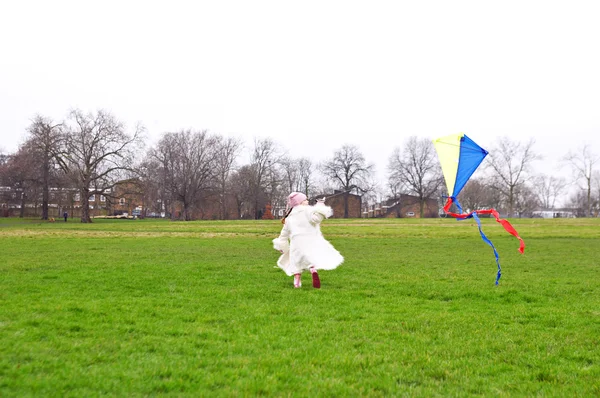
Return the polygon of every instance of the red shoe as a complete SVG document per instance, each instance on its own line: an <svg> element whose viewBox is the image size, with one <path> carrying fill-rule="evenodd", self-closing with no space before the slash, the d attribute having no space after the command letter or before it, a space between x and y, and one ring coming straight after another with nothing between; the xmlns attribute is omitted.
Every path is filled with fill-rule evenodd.
<svg viewBox="0 0 600 398"><path fill-rule="evenodd" d="M316 272L312 272L312 280L313 288L319 289L321 286L319 277L317 272L315 271Z"/></svg>

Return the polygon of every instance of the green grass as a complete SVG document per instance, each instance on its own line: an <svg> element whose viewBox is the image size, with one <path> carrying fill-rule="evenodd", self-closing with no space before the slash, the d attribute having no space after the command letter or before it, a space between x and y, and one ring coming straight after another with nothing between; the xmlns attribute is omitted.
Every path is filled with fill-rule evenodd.
<svg viewBox="0 0 600 398"><path fill-rule="evenodd" d="M322 290L313 289L306 274L303 289L292 289L292 279L273 267L278 256L270 244L282 225L276 221L172 222L157 220L104 220L89 224L10 219L0 221L0 396L89 396L108 395L245 396L250 395L303 396L599 396L600 390L600 220L512 220L527 245L525 255L518 254L518 242L492 220L483 220L484 230L499 250L503 273L499 287L494 286L496 267L491 249L482 242L473 220L327 220L322 227L325 235L347 259L339 269L321 273Z"/></svg>

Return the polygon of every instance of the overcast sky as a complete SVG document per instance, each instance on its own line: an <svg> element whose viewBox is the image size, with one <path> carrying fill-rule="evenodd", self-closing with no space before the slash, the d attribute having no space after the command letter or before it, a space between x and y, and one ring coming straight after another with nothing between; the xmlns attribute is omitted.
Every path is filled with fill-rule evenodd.
<svg viewBox="0 0 600 398"><path fill-rule="evenodd" d="M3 1L0 10L0 148L12 152L22 141L25 129L36 112L60 121L72 107L87 111L107 108L131 127L139 120L147 127L150 145L164 132L192 128L239 137L250 145L255 137L272 137L295 157L308 156L316 162L326 159L344 143L359 144L368 160L376 164L380 180L385 177L387 160L393 149L411 135L431 138L462 132L486 148L502 135L518 141L535 137L537 152L546 158L537 165L540 172L555 173L558 158L588 142L600 153L600 4L596 1L316 1L74 1Z"/></svg>

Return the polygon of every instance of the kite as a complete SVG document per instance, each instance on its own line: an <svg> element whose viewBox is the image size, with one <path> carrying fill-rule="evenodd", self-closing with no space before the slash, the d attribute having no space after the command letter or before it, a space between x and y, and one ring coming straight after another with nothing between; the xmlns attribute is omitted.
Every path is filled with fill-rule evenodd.
<svg viewBox="0 0 600 398"><path fill-rule="evenodd" d="M493 244L483 233L478 215L491 214L504 228L508 232L517 238L520 242L519 252L524 253L525 245L523 240L508 221L500 218L499 213L494 209L475 210L468 213L464 213L457 197L471 176L489 153L481 147L463 133L459 133L435 139L433 141L441 166L448 191L447 201L443 208L446 214L459 220L474 218L477 223L482 240L492 247L495 256L498 269L495 284L498 285L501 274L501 269L498 252ZM450 208L453 203L457 206L459 213L450 212Z"/></svg>

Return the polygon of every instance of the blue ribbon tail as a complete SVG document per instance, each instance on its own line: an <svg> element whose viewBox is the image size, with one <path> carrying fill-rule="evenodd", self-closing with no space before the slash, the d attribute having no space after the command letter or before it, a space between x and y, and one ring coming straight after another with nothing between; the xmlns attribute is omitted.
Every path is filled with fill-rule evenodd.
<svg viewBox="0 0 600 398"><path fill-rule="evenodd" d="M450 197L453 201L453 202L456 206L459 214L463 214L463 209L458 200L456 197ZM456 220L458 221L465 220L473 217L472 216L470 213L467 217L463 218L457 218Z"/></svg>
<svg viewBox="0 0 600 398"><path fill-rule="evenodd" d="M482 230L480 220L475 211L470 215L476 220L482 240L492 247L495 257L498 269L497 276L496 275L495 285L498 285L501 277L501 268L499 260L499 256L496 249L492 242L488 239Z"/></svg>

